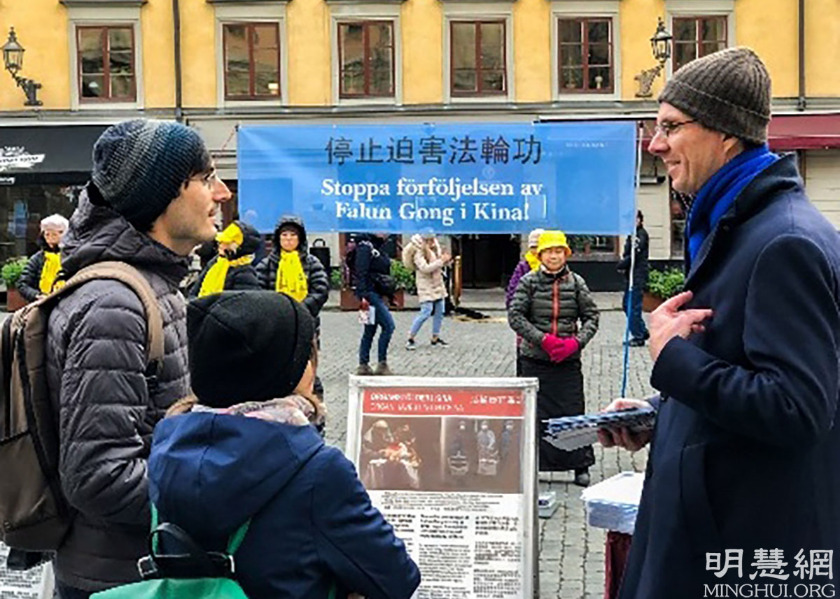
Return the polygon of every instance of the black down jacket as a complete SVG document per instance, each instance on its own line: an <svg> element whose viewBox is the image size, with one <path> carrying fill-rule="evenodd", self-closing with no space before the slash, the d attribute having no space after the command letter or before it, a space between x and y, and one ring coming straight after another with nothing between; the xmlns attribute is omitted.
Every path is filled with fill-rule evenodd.
<svg viewBox="0 0 840 599"><path fill-rule="evenodd" d="M76 514L72 529L53 560L57 578L66 585L88 590L100 590L138 579L137 559L147 553L146 540L150 525L147 467L153 429L171 403L189 394L185 300L177 288L187 271L188 261L136 230L112 209L91 203L88 189L82 195L63 242L63 266L69 276L85 266L107 260L123 261L136 267L147 277L157 296L164 322L165 355L156 385L149 389L145 374L146 319L140 299L119 281L90 281L62 300L50 313L46 359L49 390L60 423L60 474L62 490Z"/></svg>
<svg viewBox="0 0 840 599"><path fill-rule="evenodd" d="M298 249L303 269L308 281L308 293L302 302L316 319L328 298L329 290L329 278L324 267L319 260L308 252L307 247L306 231L302 220L296 217L284 217L278 223L274 232L272 252L256 266L262 288L268 290L274 290L276 286L277 269L279 263L280 243L280 232L284 225L293 225L298 231L299 244Z"/></svg>
<svg viewBox="0 0 840 599"><path fill-rule="evenodd" d="M238 266L231 266L227 272L224 284L224 290L258 290L262 289L255 266L251 263ZM241 221L235 221L243 233L243 244L228 258L235 260L243 258L256 252L260 245L262 240L258 231L253 227ZM210 269L217 263L219 255L215 255L204 267L194 285L189 289L189 298L198 297L202 284Z"/></svg>

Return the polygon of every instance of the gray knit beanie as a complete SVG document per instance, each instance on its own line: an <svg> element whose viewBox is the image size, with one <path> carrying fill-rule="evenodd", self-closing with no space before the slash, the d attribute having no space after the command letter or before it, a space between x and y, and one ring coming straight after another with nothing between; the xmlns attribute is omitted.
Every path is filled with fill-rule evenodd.
<svg viewBox="0 0 840 599"><path fill-rule="evenodd" d="M119 123L108 128L94 144L92 181L108 204L138 228L146 228L165 211L171 201L179 195L181 187L190 176L211 168L212 162L204 143L196 131L179 123L145 119L136 119Z"/></svg>
<svg viewBox="0 0 840 599"><path fill-rule="evenodd" d="M743 46L719 51L690 62L678 70L667 83L658 100L672 105L710 129L731 135L755 144L766 143L768 126L771 116L771 80L765 65L754 51Z"/></svg>

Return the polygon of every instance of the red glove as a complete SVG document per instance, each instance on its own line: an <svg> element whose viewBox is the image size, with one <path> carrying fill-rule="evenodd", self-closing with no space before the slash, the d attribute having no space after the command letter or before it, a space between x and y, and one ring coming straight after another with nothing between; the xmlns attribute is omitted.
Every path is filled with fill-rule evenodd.
<svg viewBox="0 0 840 599"><path fill-rule="evenodd" d="M541 345L542 349L546 352L553 361L553 357L552 357L555 352L559 351L563 344L561 339L555 335L549 333L544 336Z"/></svg>
<svg viewBox="0 0 840 599"><path fill-rule="evenodd" d="M559 338L560 348L549 354L553 362L561 362L577 352L581 346L579 342L575 337Z"/></svg>

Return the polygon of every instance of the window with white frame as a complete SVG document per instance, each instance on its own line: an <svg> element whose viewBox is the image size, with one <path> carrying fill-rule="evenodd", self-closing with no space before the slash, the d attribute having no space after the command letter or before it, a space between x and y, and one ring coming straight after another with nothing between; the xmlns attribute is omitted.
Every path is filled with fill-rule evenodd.
<svg viewBox="0 0 840 599"><path fill-rule="evenodd" d="M98 109L106 105L110 108L142 109L144 104L142 49L142 30L140 26L140 3L116 3L105 1L101 6L93 7L87 3L65 0L64 4L67 10L69 50L70 106L72 110Z"/></svg>
<svg viewBox="0 0 840 599"><path fill-rule="evenodd" d="M506 24L504 20L473 21L469 20L450 20L450 92L452 96L482 96L503 95L507 94L506 59Z"/></svg>
<svg viewBox="0 0 840 599"><path fill-rule="evenodd" d="M681 16L673 16L673 71L677 70L689 62L693 60L726 48L728 40L727 25L727 17L722 15L698 16Z"/></svg>
<svg viewBox="0 0 840 599"><path fill-rule="evenodd" d="M557 57L558 69L557 80L560 94L575 93L596 93L611 94L614 90L615 74L613 52L613 20L608 17L576 17L562 16L557 20L558 44Z"/></svg>
<svg viewBox="0 0 840 599"><path fill-rule="evenodd" d="M387 98L395 97L396 84L395 69L395 29L393 20L358 20L338 22L338 66L339 98L344 99Z"/></svg>
<svg viewBox="0 0 840 599"><path fill-rule="evenodd" d="M224 88L225 100L251 100L270 99L280 95L281 87L280 32L278 23L244 22L244 23L223 23Z"/></svg>
<svg viewBox="0 0 840 599"><path fill-rule="evenodd" d="M135 44L133 27L129 24L99 25L76 26L76 38L79 102L134 102L136 98Z"/></svg>

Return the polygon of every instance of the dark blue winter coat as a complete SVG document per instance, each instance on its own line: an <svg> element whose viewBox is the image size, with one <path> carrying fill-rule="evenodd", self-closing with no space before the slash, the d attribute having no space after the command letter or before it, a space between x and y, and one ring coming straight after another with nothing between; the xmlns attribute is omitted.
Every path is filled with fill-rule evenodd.
<svg viewBox="0 0 840 599"><path fill-rule="evenodd" d="M420 573L391 527L372 504L351 463L338 449L326 446L314 427L289 425L242 416L205 413L190 413L164 420L156 427L149 467L151 498L164 520L181 526L206 549L224 550L227 538L250 517L251 523L244 542L236 554L236 577L250 599L326 599L332 584L337 583L337 599L344 598L351 590L371 599L409 599L420 581Z"/></svg>
<svg viewBox="0 0 840 599"><path fill-rule="evenodd" d="M634 538L620 596L624 599L668 599L706 597L704 585L783 582L772 578L749 578L757 549L783 549L790 593L801 579L793 576L797 553L802 549L808 562L811 550L833 550L835 578L840 570L840 429L835 424L840 374L840 241L836 230L807 199L792 156L781 159L756 177L743 191L700 248L685 282L694 295L689 307L709 307L715 312L704 333L671 340L663 349L654 366L651 382L662 396ZM706 552L723 554L727 550L743 550L743 578L731 570L722 580L706 569ZM831 582L822 577L803 582Z"/></svg>

